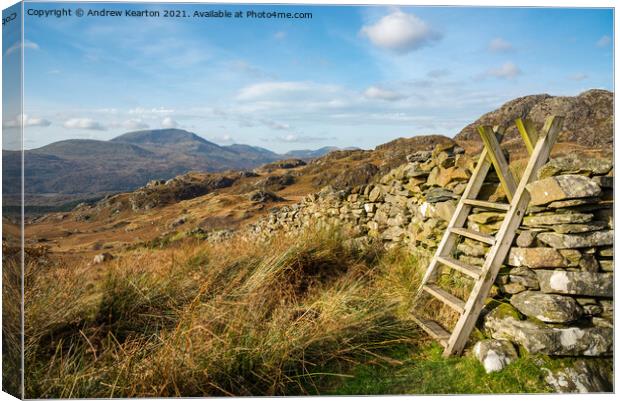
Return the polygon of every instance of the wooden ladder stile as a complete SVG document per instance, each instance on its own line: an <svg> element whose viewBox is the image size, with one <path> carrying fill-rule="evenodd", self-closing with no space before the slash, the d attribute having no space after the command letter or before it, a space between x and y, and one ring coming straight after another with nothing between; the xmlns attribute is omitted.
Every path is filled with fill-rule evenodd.
<svg viewBox="0 0 620 401"><path fill-rule="evenodd" d="M516 125L530 156L520 181L517 185L499 145L504 131L497 127L480 127L478 131L483 140L484 146L469 182L459 201L435 254L429 264L413 302L413 320L444 346L444 356L461 353L474 327L486 299L513 241L516 230L521 223L530 199L526 186L535 176L540 167L546 163L563 123L563 116L550 116L546 121L540 133L536 132L531 121L518 119ZM430 319L417 316L415 309L423 294L428 294L447 305L459 313L460 317L451 333L439 323ZM473 287L467 300L461 300L435 284L440 264L474 279ZM482 267L468 265L452 258L452 253L459 236L473 239L491 245ZM468 217L473 207L495 210L506 212L504 218L495 237L465 228ZM476 199L491 167L494 168L510 203L498 203Z"/></svg>

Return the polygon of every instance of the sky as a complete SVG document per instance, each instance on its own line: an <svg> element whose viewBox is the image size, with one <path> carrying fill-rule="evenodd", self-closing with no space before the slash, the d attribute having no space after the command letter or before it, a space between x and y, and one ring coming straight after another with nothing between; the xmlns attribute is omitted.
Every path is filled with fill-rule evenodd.
<svg viewBox="0 0 620 401"><path fill-rule="evenodd" d="M466 125L515 97L539 93L573 96L592 88L613 89L613 11L609 9L429 7L331 6L188 5L58 4L26 3L25 10L78 9L105 10L184 10L188 15L209 10L311 12L312 19L203 18L81 17L48 18L25 15L24 69L24 147L35 148L60 140L74 138L108 140L126 132L144 129L183 128L220 145L240 143L264 147L277 152L330 146L372 148L395 138L427 134L455 135ZM3 43L3 56L6 60L19 56L19 43ZM20 115L4 115L3 127L11 130Z"/></svg>

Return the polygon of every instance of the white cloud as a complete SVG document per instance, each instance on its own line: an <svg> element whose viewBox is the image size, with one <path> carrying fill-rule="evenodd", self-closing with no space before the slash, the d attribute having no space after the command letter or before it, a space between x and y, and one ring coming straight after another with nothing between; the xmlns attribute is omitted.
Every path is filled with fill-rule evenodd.
<svg viewBox="0 0 620 401"><path fill-rule="evenodd" d="M128 110L129 114L144 115L154 115L169 114L175 112L173 111L175 110L162 107L156 108L148 108L138 107Z"/></svg>
<svg viewBox="0 0 620 401"><path fill-rule="evenodd" d="M39 45L36 43L28 40L24 40L24 42L18 42L14 44L7 49L4 56L8 56L22 48L27 49L39 50Z"/></svg>
<svg viewBox="0 0 620 401"><path fill-rule="evenodd" d="M307 82L285 81L283 82L267 82L250 85L241 89L237 96L237 100L276 100L299 99L300 97L306 99L315 98L330 93L334 93L338 91L336 86L316 84Z"/></svg>
<svg viewBox="0 0 620 401"><path fill-rule="evenodd" d="M568 79L576 81L582 81L588 78L588 75L583 73L577 73L568 76Z"/></svg>
<svg viewBox="0 0 620 401"><path fill-rule="evenodd" d="M140 119L131 119L124 121L122 124L123 128L131 130L148 129L149 125L142 120Z"/></svg>
<svg viewBox="0 0 620 401"><path fill-rule="evenodd" d="M72 118L68 120L62 125L66 128L73 129L95 130L99 131L106 130L105 126L98 122L89 118Z"/></svg>
<svg viewBox="0 0 620 401"><path fill-rule="evenodd" d="M22 119L22 114L17 114L14 118L9 120L3 121L2 128L17 128L21 127L23 121L23 127L47 127L51 125L50 121L43 118L35 117L24 114Z"/></svg>
<svg viewBox="0 0 620 401"><path fill-rule="evenodd" d="M274 34L274 38L278 40L282 40L282 39L286 38L287 34L287 33L283 31L279 31Z"/></svg>
<svg viewBox="0 0 620 401"><path fill-rule="evenodd" d="M306 136L294 134L288 134L288 135L277 137L277 140L284 142L294 143L298 143L317 142L331 139L333 138L320 137Z"/></svg>
<svg viewBox="0 0 620 401"><path fill-rule="evenodd" d="M166 117L162 120L161 124L162 128L176 128L179 126L178 122L173 119L170 117Z"/></svg>
<svg viewBox="0 0 620 401"><path fill-rule="evenodd" d="M369 86L364 93L364 97L371 99L378 99L388 101L394 101L402 99L406 97L400 93L386 89L375 86Z"/></svg>
<svg viewBox="0 0 620 401"><path fill-rule="evenodd" d="M502 79L512 79L521 74L521 70L518 66L511 62L506 62L501 66L497 68L492 68L487 71L487 75Z"/></svg>
<svg viewBox="0 0 620 401"><path fill-rule="evenodd" d="M599 47L605 47L611 44L611 39L608 35L604 35L596 42L596 46Z"/></svg>
<svg viewBox="0 0 620 401"><path fill-rule="evenodd" d="M513 50L513 47L511 43L503 39L498 37L499 38L495 38L490 42L488 47L491 52L507 52Z"/></svg>
<svg viewBox="0 0 620 401"><path fill-rule="evenodd" d="M413 14L404 13L398 9L390 14L385 16L375 23L371 25L366 25L362 27L360 33L368 38L375 46L401 53L409 52L431 44L441 39L441 34L433 29L424 21Z"/></svg>
<svg viewBox="0 0 620 401"><path fill-rule="evenodd" d="M276 130L288 130L292 127L288 124L266 119L262 119L261 122L262 123L268 127L273 129Z"/></svg>

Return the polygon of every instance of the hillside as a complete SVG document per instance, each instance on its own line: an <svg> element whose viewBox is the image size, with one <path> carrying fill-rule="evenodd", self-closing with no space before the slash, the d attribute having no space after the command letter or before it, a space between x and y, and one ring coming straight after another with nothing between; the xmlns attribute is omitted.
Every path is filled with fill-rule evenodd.
<svg viewBox="0 0 620 401"><path fill-rule="evenodd" d="M221 146L208 141L193 133L178 129L161 129L130 132L107 141L74 139L56 142L37 149L25 151L25 190L29 205L47 206L100 196L116 192L133 190L154 179L168 179L193 171L213 172L250 169L269 162L289 158L263 148L240 144ZM10 169L9 166L19 165L20 152L3 151L6 169L3 179L3 185L9 200L13 194L10 188L19 188L20 178L19 169ZM322 155L338 148L323 148L315 152L302 150L305 159Z"/></svg>
<svg viewBox="0 0 620 401"><path fill-rule="evenodd" d="M538 126L542 126L546 117L553 114L565 116L564 128L560 135L556 148L574 148L603 150L611 154L613 143L613 107L614 97L613 93L605 90L592 89L573 97L567 96L551 96L547 94L532 95L518 98L510 101L495 110L485 114L464 128L455 136L454 140L466 149L474 151L480 148L481 144L479 136L476 130L477 126L487 124L508 126L507 133L503 143L514 152L519 152L520 142L519 135L514 123L515 118L529 118Z"/></svg>

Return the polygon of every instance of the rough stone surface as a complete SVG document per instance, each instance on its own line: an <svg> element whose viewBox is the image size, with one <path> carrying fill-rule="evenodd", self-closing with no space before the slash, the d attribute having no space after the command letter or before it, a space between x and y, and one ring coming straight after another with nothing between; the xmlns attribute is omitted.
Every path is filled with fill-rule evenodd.
<svg viewBox="0 0 620 401"><path fill-rule="evenodd" d="M568 213L564 214L558 213L553 214L526 216L523 220L523 226L546 226L551 225L566 224L585 223L591 221L593 217L593 214L579 213Z"/></svg>
<svg viewBox="0 0 620 401"><path fill-rule="evenodd" d="M538 177L540 179L561 174L578 174L583 175L602 174L606 174L611 170L612 166L611 160L609 160L598 158L593 158L569 156L553 159L544 165L538 172Z"/></svg>
<svg viewBox="0 0 620 401"><path fill-rule="evenodd" d="M563 175L559 176L549 177L541 180L535 181L527 185L527 189L531 195L530 205L543 205L551 202L556 201L574 198L580 198L596 196L600 194L601 188L593 181L590 178L578 175Z"/></svg>
<svg viewBox="0 0 620 401"><path fill-rule="evenodd" d="M509 252L507 260L507 264L513 266L525 266L531 268L543 268L566 267L570 264L563 255L556 249L542 247L528 248L512 247Z"/></svg>
<svg viewBox="0 0 620 401"><path fill-rule="evenodd" d="M546 293L567 294L574 294L586 296L609 297L613 296L613 273L599 273L583 271L569 271L557 269L555 270L536 270L541 290Z"/></svg>
<svg viewBox="0 0 620 401"><path fill-rule="evenodd" d="M593 356L611 355L613 351L613 329L595 326L589 327L551 327L541 323L537 323L531 320L520 320L516 311L507 305L503 305L486 314L483 324L485 330L495 339L501 339L514 342L522 346L530 353L539 353L556 356L576 356L580 355Z"/></svg>
<svg viewBox="0 0 620 401"><path fill-rule="evenodd" d="M602 230L593 232L570 234L551 233L547 232L538 235L537 239L550 246L557 249L580 248L598 246L605 246L613 244L613 230Z"/></svg>
<svg viewBox="0 0 620 401"><path fill-rule="evenodd" d="M567 296L552 294L548 294L536 291L525 291L511 297L510 303L526 316L533 317L544 322L551 323L564 323L576 320L582 315L582 309L576 301L572 298Z"/></svg>
<svg viewBox="0 0 620 401"><path fill-rule="evenodd" d="M473 349L473 352L476 358L481 362L484 367L486 372L489 373L500 371L519 357L514 346L511 342L502 340L483 340L476 343Z"/></svg>
<svg viewBox="0 0 620 401"><path fill-rule="evenodd" d="M610 357L585 360L581 359L576 361L570 366L563 367L554 371L547 368L543 368L546 372L545 380L557 393L588 393L613 392L613 362Z"/></svg>

